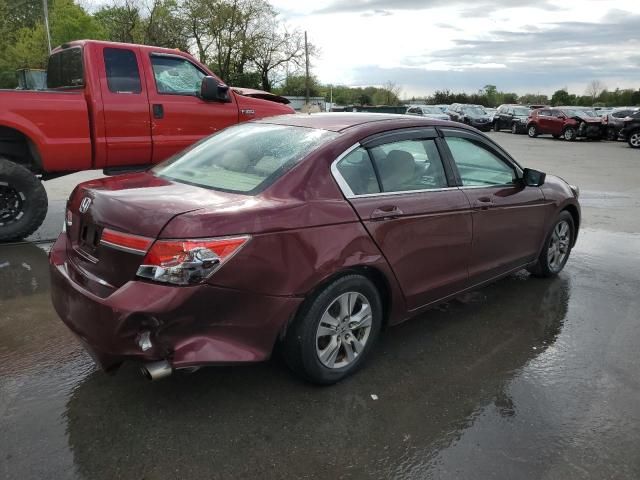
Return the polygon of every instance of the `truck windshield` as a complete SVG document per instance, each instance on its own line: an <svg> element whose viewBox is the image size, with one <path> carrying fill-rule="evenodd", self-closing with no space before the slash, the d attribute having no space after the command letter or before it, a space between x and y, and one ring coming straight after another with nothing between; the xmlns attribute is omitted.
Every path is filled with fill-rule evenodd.
<svg viewBox="0 0 640 480"><path fill-rule="evenodd" d="M74 47L61 50L52 54L49 58L47 69L47 87L52 89L59 88L73 88L82 87L84 83L82 51L81 47Z"/></svg>
<svg viewBox="0 0 640 480"><path fill-rule="evenodd" d="M164 178L216 190L237 193L257 194L275 181L309 153L324 143L336 137L336 133L323 130L271 124L241 124L227 129L204 140L152 169L153 173Z"/></svg>

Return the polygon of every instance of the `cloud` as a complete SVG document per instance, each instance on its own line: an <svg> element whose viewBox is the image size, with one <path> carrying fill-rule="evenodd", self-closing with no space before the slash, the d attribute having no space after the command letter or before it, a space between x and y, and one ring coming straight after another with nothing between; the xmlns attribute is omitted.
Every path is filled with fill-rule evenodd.
<svg viewBox="0 0 640 480"><path fill-rule="evenodd" d="M379 10L389 11L394 10L398 11L403 10L413 11L426 10L433 8L444 7L450 7L456 5L464 6L469 4L468 0L394 0L392 3L387 0L349 0L351 1L338 0L313 12L320 14L351 13L364 13ZM476 16L484 16L497 9L505 8L504 0L481 0L475 3L473 8L466 11L469 15ZM506 8L530 7L543 8L546 10L558 10L562 8L549 2L549 0L510 0Z"/></svg>

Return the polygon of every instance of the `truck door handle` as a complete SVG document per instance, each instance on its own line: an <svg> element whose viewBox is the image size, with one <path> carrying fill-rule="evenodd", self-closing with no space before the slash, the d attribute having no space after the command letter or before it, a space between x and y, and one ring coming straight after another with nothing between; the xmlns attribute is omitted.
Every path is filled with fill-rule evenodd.
<svg viewBox="0 0 640 480"><path fill-rule="evenodd" d="M480 197L476 199L475 206L478 209L482 210L486 210L490 208L493 204L493 201L491 197L485 196L484 197Z"/></svg>
<svg viewBox="0 0 640 480"><path fill-rule="evenodd" d="M163 105L161 104L153 104L152 109L153 113L153 117L157 119L162 119L164 115Z"/></svg>
<svg viewBox="0 0 640 480"><path fill-rule="evenodd" d="M403 214L402 210L396 206L387 206L383 207L377 208L371 213L370 219L376 219L380 220L397 218Z"/></svg>

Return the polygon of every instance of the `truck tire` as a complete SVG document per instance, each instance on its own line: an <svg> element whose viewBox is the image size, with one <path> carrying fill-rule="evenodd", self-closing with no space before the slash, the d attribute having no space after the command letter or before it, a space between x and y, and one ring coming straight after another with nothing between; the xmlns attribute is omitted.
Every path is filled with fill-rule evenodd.
<svg viewBox="0 0 640 480"><path fill-rule="evenodd" d="M0 158L0 242L22 239L28 236L37 230L43 222L48 208L48 198L41 181L28 169L5 158Z"/></svg>

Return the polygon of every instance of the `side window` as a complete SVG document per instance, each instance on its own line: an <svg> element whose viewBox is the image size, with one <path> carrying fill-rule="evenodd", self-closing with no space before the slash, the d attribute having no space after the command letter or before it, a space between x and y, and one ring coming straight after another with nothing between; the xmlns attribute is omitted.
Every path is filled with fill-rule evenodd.
<svg viewBox="0 0 640 480"><path fill-rule="evenodd" d="M430 189L444 188L448 186L443 164L434 140L408 140L383 145L375 147L370 150L380 181L383 192L397 192Z"/></svg>
<svg viewBox="0 0 640 480"><path fill-rule="evenodd" d="M151 60L158 93L164 94L195 95L200 90L201 80L206 75L187 60L181 58L152 55Z"/></svg>
<svg viewBox="0 0 640 480"><path fill-rule="evenodd" d="M337 168L340 173L354 194L359 195L375 193L379 193L380 191L377 179L368 153L364 148L360 147L351 152L337 163Z"/></svg>
<svg viewBox="0 0 640 480"><path fill-rule="evenodd" d="M142 92L137 60L135 54L132 50L111 48L105 48L103 54L106 72L108 89L113 93L124 93L137 94Z"/></svg>
<svg viewBox="0 0 640 480"><path fill-rule="evenodd" d="M613 117L618 118L625 118L625 117L630 115L631 113L630 111L624 110L626 111L622 111L614 112L612 115Z"/></svg>
<svg viewBox="0 0 640 480"><path fill-rule="evenodd" d="M540 116L551 116L551 111L549 110L542 110L537 114Z"/></svg>
<svg viewBox="0 0 640 480"><path fill-rule="evenodd" d="M463 186L487 186L509 184L514 183L517 178L514 168L506 163L493 153L484 147L480 142L476 142L465 138L453 137L446 137L445 139L450 150L461 177Z"/></svg>

